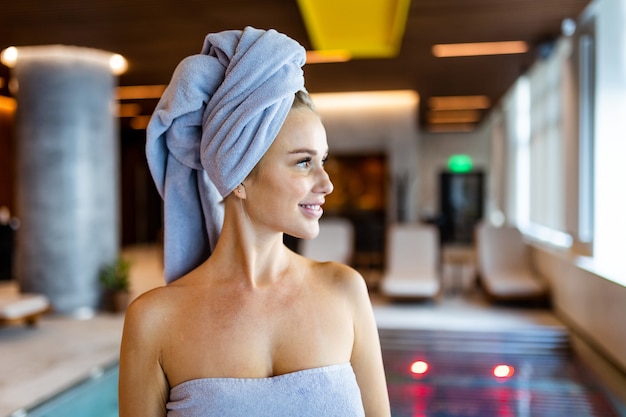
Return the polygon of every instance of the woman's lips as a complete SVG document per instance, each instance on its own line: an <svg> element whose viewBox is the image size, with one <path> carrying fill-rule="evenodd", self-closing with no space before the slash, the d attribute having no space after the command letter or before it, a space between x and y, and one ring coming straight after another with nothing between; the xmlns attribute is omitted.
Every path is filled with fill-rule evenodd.
<svg viewBox="0 0 626 417"><path fill-rule="evenodd" d="M304 212L309 215L315 217L319 217L323 214L322 204L318 204L314 203L315 204L299 204L299 205Z"/></svg>

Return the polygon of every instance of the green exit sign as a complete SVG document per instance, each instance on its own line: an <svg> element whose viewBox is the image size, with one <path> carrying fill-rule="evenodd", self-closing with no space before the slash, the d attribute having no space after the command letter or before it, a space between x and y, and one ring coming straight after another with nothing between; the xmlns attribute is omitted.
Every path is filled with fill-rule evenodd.
<svg viewBox="0 0 626 417"><path fill-rule="evenodd" d="M471 171L473 163L471 158L469 156L460 154L456 154L449 157L448 162L448 166L451 172L456 173L465 173Z"/></svg>

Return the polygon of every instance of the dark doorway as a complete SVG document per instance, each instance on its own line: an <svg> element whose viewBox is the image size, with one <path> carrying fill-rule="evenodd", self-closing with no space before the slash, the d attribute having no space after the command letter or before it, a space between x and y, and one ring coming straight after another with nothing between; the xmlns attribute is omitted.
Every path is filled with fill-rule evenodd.
<svg viewBox="0 0 626 417"><path fill-rule="evenodd" d="M469 244L473 242L474 227L483 217L484 185L483 187L484 177L483 172L459 173L443 172L440 176L441 239L441 243L452 243Z"/></svg>
<svg viewBox="0 0 626 417"><path fill-rule="evenodd" d="M122 129L121 136L121 198L122 246L135 244L159 242L162 225L162 202L149 171L145 154L145 130Z"/></svg>

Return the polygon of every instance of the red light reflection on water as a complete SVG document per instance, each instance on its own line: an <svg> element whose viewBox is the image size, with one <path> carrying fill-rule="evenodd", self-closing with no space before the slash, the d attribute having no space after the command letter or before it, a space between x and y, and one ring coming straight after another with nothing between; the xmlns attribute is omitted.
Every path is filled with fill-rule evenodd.
<svg viewBox="0 0 626 417"><path fill-rule="evenodd" d="M432 398L435 392L434 388L428 385L418 385L413 388L413 396L412 417L428 417L428 411L432 406Z"/></svg>

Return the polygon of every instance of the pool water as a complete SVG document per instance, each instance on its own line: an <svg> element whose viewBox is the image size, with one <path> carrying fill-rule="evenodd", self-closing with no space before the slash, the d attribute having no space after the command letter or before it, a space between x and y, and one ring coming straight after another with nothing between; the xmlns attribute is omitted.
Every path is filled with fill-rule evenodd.
<svg viewBox="0 0 626 417"><path fill-rule="evenodd" d="M565 354L520 354L437 351L432 349L385 349L383 353L385 363L393 417L541 417L545 416L572 417L626 417L623 407L614 400L574 358ZM30 417L117 417L117 390L118 368L116 364L97 372L83 382L24 414Z"/></svg>
<svg viewBox="0 0 626 417"><path fill-rule="evenodd" d="M414 352L398 351L385 351L384 355L387 366L388 387L393 417L545 417L551 416L568 417L624 417L624 410L618 411L619 405L574 358L560 355L540 355L461 353L457 352L439 353L431 351Z"/></svg>
<svg viewBox="0 0 626 417"><path fill-rule="evenodd" d="M118 417L118 408L117 393L119 369L116 363L106 368L94 370L90 376L78 384L27 412L22 416L35 417Z"/></svg>

